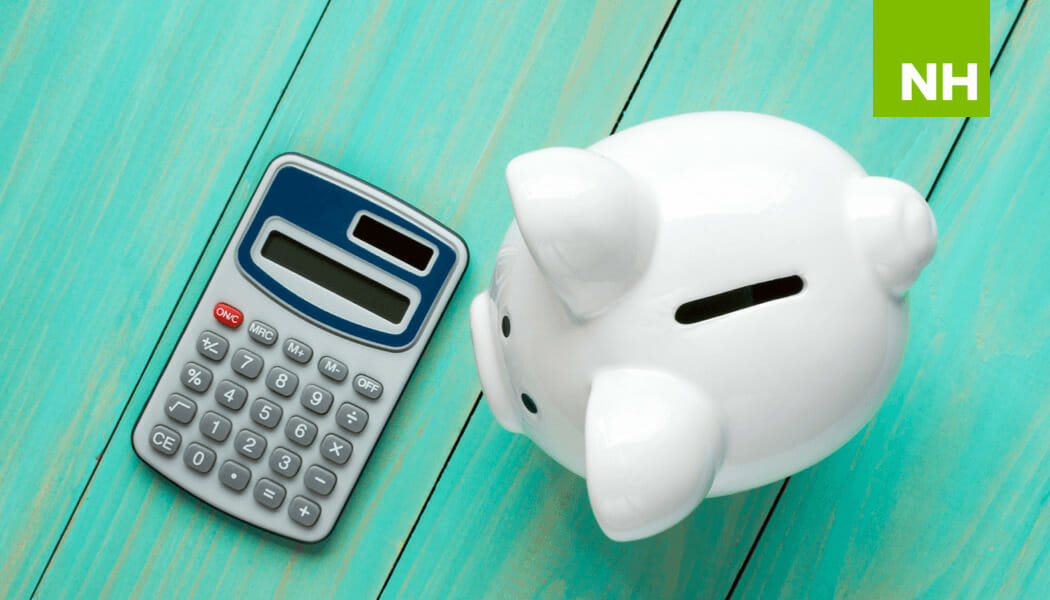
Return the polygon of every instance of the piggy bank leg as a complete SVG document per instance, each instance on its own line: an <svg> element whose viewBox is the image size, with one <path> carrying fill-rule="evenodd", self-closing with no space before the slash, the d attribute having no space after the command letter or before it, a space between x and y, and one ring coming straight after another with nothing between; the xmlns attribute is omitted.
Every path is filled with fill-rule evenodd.
<svg viewBox="0 0 1050 600"><path fill-rule="evenodd" d="M725 447L722 419L717 404L690 383L672 375L648 369L618 369L600 372L593 380L586 417L586 475L589 497L598 523L607 536L618 541L634 540L650 536L670 527L692 512L708 492L724 457Z"/></svg>

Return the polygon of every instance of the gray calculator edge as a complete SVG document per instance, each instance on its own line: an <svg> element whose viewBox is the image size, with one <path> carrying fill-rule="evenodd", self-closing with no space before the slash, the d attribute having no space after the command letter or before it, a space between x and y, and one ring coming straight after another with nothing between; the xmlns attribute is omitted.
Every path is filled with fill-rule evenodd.
<svg viewBox="0 0 1050 600"><path fill-rule="evenodd" d="M200 500L229 515L271 533L309 544L322 541L331 534L388 420L459 283L469 261L468 247L455 232L395 197L334 168L299 154L287 153L276 157L269 165L244 212L133 429L131 442L137 455L161 475ZM455 249L456 261L413 343L395 350L380 349L337 333L292 311L245 276L235 259L238 245L279 169L290 165L312 173L379 204L423 228ZM295 485L288 485L280 509L272 510L252 496L256 485L261 480L287 482L270 470L268 458L279 447L291 449L302 458ZM247 382L225 373L235 352L243 347L263 357L264 368L257 378ZM251 388L243 407L235 411L219 408L213 396L217 384L227 377ZM289 399L266 391L265 375L274 365L299 373L299 386ZM205 393L196 393L183 386L179 378L184 365L193 361L217 373ZM332 406L323 417L306 409L300 402L300 392L309 384L317 384L334 393ZM332 492L323 496L308 491L301 481L312 464L336 472L338 479ZM205 412L219 412L233 423L225 442L217 443L201 435L198 427ZM222 363L214 363L197 350L197 336L206 329L219 334L230 343ZM220 482L219 475L225 461L232 458L252 470L248 488L236 492ZM306 449L285 437L285 424L296 415L318 425L316 440ZM254 460L237 453L232 446L242 429L263 434L269 442L261 458ZM348 401L368 412L366 429L356 434L336 426L337 409ZM251 406L261 396L283 408L280 424L271 431L251 419ZM207 474L200 474L184 463L184 453L191 444L203 444L219 453ZM323 437L333 433L352 442L353 450L345 464L335 465L321 453ZM286 511L300 495L321 506L319 520L308 528L292 520ZM164 413L171 393L187 396L197 403L196 412L187 425ZM177 451L169 456L157 451L149 442L157 424L182 435ZM237 329L224 328L214 317L211 308L222 301L244 311L243 323ZM283 355L282 343L289 338L306 341L312 348L312 359L304 366ZM326 355L349 365L349 375L339 382L320 376L317 364ZM276 344L266 345L249 338L248 324L257 319L276 329L279 337ZM353 379L362 373L383 385L382 393L375 399L354 390Z"/></svg>

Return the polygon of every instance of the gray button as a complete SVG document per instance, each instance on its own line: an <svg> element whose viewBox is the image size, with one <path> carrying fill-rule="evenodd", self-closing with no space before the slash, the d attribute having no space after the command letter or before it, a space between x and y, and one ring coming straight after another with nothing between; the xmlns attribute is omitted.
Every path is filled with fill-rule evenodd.
<svg viewBox="0 0 1050 600"><path fill-rule="evenodd" d="M306 408L318 414L322 415L327 413L331 406L334 398L332 393L320 387L313 384L306 385L301 395L301 404Z"/></svg>
<svg viewBox="0 0 1050 600"><path fill-rule="evenodd" d="M247 429L241 429L238 433L235 439L235 445L237 452L251 459L257 459L261 457L265 450L267 442L265 438L257 433Z"/></svg>
<svg viewBox="0 0 1050 600"><path fill-rule="evenodd" d="M294 477L297 473L301 464L301 458L295 453L283 447L277 447L271 455L269 461L269 465L275 472L288 478Z"/></svg>
<svg viewBox="0 0 1050 600"><path fill-rule="evenodd" d="M308 363L312 356L312 350L309 346L302 342L293 338L288 338L283 345L284 354L291 359L302 364Z"/></svg>
<svg viewBox="0 0 1050 600"><path fill-rule="evenodd" d="M176 393L169 396L167 400L165 410L169 417L178 423L187 424L192 420L196 413L197 406L194 401Z"/></svg>
<svg viewBox="0 0 1050 600"><path fill-rule="evenodd" d="M157 451L165 455L171 456L177 451L181 442L181 436L173 430L161 425L155 425L151 431L150 436L150 445Z"/></svg>
<svg viewBox="0 0 1050 600"><path fill-rule="evenodd" d="M206 473L210 471L215 463L216 457L215 453L210 449L198 443L195 442L188 445L183 455L184 463L191 469L200 473Z"/></svg>
<svg viewBox="0 0 1050 600"><path fill-rule="evenodd" d="M251 478L251 473L248 468L232 460L226 460L220 468L219 475L220 481L226 486L236 491L241 491L247 486Z"/></svg>
<svg viewBox="0 0 1050 600"><path fill-rule="evenodd" d="M214 441L221 442L226 440L232 428L232 423L224 417L212 411L208 411L203 415L199 425L201 433Z"/></svg>
<svg viewBox="0 0 1050 600"><path fill-rule="evenodd" d="M250 337L257 342L269 346L274 344L278 338L278 331L266 323L256 320L248 324L248 332Z"/></svg>
<svg viewBox="0 0 1050 600"><path fill-rule="evenodd" d="M340 437L333 434L328 434L322 439L320 452L323 457L336 464L340 465L345 464L350 457L353 449L352 444L348 441Z"/></svg>
<svg viewBox="0 0 1050 600"><path fill-rule="evenodd" d="M314 441L317 431L317 427L311 422L298 416L292 416L286 424L285 428L285 432L288 438L298 444L305 447L309 446Z"/></svg>
<svg viewBox="0 0 1050 600"><path fill-rule="evenodd" d="M305 476L305 484L308 489L320 495L328 495L332 490L336 482L336 475L328 470L316 465L313 465L307 469Z"/></svg>
<svg viewBox="0 0 1050 600"><path fill-rule="evenodd" d="M365 374L359 374L354 377L353 384L354 389L360 394L371 399L377 399L382 394L383 388L381 383Z"/></svg>
<svg viewBox="0 0 1050 600"><path fill-rule="evenodd" d="M320 506L316 503L302 496L296 496L292 500L289 506L288 513L291 519L303 526L310 527L316 523L320 514Z"/></svg>
<svg viewBox="0 0 1050 600"><path fill-rule="evenodd" d="M248 350L242 348L236 351L231 361L233 370L243 376L249 379L255 379L260 373L263 367L264 361L260 356Z"/></svg>
<svg viewBox="0 0 1050 600"><path fill-rule="evenodd" d="M254 497L257 502L271 509L276 509L282 504L286 493L285 488L276 482L266 478L261 478L256 485L254 489Z"/></svg>
<svg viewBox="0 0 1050 600"><path fill-rule="evenodd" d="M224 380L218 382L214 395L216 401L227 408L236 411L241 409L245 403L247 398L247 390L243 387L229 380Z"/></svg>
<svg viewBox="0 0 1050 600"><path fill-rule="evenodd" d="M335 381L340 382L346 379L348 373L348 369L347 365L329 356L323 356L318 363L318 369L321 374Z"/></svg>
<svg viewBox="0 0 1050 600"><path fill-rule="evenodd" d="M180 376L180 380L184 386L191 390L198 392L203 392L207 390L212 380L212 375L211 371L199 364L192 362L188 362L183 368Z"/></svg>
<svg viewBox="0 0 1050 600"><path fill-rule="evenodd" d="M298 377L289 371L280 367L273 367L269 372L266 378L266 384L268 388L283 396L288 397L294 392L298 384Z"/></svg>
<svg viewBox="0 0 1050 600"><path fill-rule="evenodd" d="M252 420L261 425L272 430L279 423L283 412L279 406L263 398L257 398L254 402L251 408L250 413Z"/></svg>
<svg viewBox="0 0 1050 600"><path fill-rule="evenodd" d="M227 352L229 346L228 342L225 338L210 330L205 330L200 335L197 342L197 350L203 356L214 361L219 361L223 359Z"/></svg>
<svg viewBox="0 0 1050 600"><path fill-rule="evenodd" d="M367 423L368 415L364 409L350 403L343 403L337 412L337 422L339 426L353 433L358 433L362 431Z"/></svg>

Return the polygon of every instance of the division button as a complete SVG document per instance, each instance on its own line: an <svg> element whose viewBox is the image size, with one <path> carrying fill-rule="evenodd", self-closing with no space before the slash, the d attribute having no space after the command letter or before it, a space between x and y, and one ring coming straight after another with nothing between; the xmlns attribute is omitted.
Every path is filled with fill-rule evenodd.
<svg viewBox="0 0 1050 600"><path fill-rule="evenodd" d="M276 329L265 323L255 320L248 325L248 332L250 337L257 342L264 345L269 346L273 345L278 338L278 333Z"/></svg>
<svg viewBox="0 0 1050 600"><path fill-rule="evenodd" d="M293 338L288 338L283 345L284 354L291 359L302 364L308 363L312 356L312 350L309 346L302 342Z"/></svg>
<svg viewBox="0 0 1050 600"><path fill-rule="evenodd" d="M336 482L336 475L328 470L316 465L313 465L307 469L305 476L305 486L311 491L323 496L328 495L332 490Z"/></svg>
<svg viewBox="0 0 1050 600"><path fill-rule="evenodd" d="M258 355L248 350L242 348L236 351L231 361L233 370L243 376L249 379L255 379L260 373L263 367L264 360Z"/></svg>
<svg viewBox="0 0 1050 600"><path fill-rule="evenodd" d="M213 314L218 321L224 325L231 328L236 328L240 326L243 321L243 313L239 310L228 304L219 302L213 309Z"/></svg>
<svg viewBox="0 0 1050 600"><path fill-rule="evenodd" d="M196 392L203 392L207 390L212 380L212 375L211 371L199 364L192 362L188 362L183 368L180 374L180 380L185 387Z"/></svg>
<svg viewBox="0 0 1050 600"><path fill-rule="evenodd" d="M173 455L178 449L181 442L181 436L173 430L161 425L155 425L151 431L150 436L150 444L159 453L169 456Z"/></svg>
<svg viewBox="0 0 1050 600"><path fill-rule="evenodd" d="M205 330L199 335L197 343L197 350L204 357L214 361L221 361L225 356L229 346L228 341L224 338L216 333L209 330Z"/></svg>
<svg viewBox="0 0 1050 600"><path fill-rule="evenodd" d="M378 399L382 393L383 389L383 385L370 376L363 374L359 374L354 377L353 383L354 389L360 394L371 399Z"/></svg>
<svg viewBox="0 0 1050 600"><path fill-rule="evenodd" d="M322 441L320 451L322 456L333 463L340 465L345 464L350 457L353 449L352 444L348 441L340 437L333 434L327 434Z"/></svg>
<svg viewBox="0 0 1050 600"><path fill-rule="evenodd" d="M350 403L343 403L337 412L337 422L339 426L353 433L358 433L362 431L367 423L368 415L364 409Z"/></svg>
<svg viewBox="0 0 1050 600"><path fill-rule="evenodd" d="M210 449L198 443L195 442L188 445L183 455L185 465L196 472L204 474L209 472L215 463L216 457L215 453Z"/></svg>
<svg viewBox="0 0 1050 600"><path fill-rule="evenodd" d="M196 403L188 398L179 394L175 393L169 396L166 402L165 411L170 418L175 421L182 424L187 424L191 422L196 413L197 407Z"/></svg>
<svg viewBox="0 0 1050 600"><path fill-rule="evenodd" d="M285 488L276 482L266 478L261 478L255 486L253 495L256 501L270 509L276 509L282 504L286 494Z"/></svg>
<svg viewBox="0 0 1050 600"><path fill-rule="evenodd" d="M348 369L347 365L329 356L324 356L318 362L318 369L321 374L328 378L338 382L344 381L348 374Z"/></svg>
<svg viewBox="0 0 1050 600"><path fill-rule="evenodd" d="M289 506L288 513L292 520L306 527L312 527L318 520L320 513L320 506L316 503L302 496L296 496L292 500Z"/></svg>
<svg viewBox="0 0 1050 600"><path fill-rule="evenodd" d="M226 486L236 491L241 491L246 488L251 478L251 473L248 468L232 460L226 460L220 468L219 477L220 481Z"/></svg>

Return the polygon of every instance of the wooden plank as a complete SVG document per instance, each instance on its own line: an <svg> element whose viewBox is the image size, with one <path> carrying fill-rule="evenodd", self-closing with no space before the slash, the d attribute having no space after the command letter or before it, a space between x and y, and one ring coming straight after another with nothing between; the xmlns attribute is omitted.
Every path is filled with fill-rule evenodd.
<svg viewBox="0 0 1050 600"><path fill-rule="evenodd" d="M191 596L376 596L475 401L478 387L466 325L468 301L486 282L496 248L511 215L501 200L503 166L514 154L552 143L581 144L610 130L671 8L670 1L651 6L643 13L616 10L606 2L494 3L478 0L451 5L416 2L367 7L355 2L335 0L328 10L223 219L158 350L40 587L44 597L87 595L178 597ZM354 173L422 207L465 235L476 259L392 419L333 537L318 547L284 543L207 509L155 476L135 458L127 442L134 420L209 272L269 159L283 151L301 151Z"/></svg>
<svg viewBox="0 0 1050 600"><path fill-rule="evenodd" d="M1050 111L1045 100L1050 93L1050 37L1050 4L1029 1L992 77L991 118L970 120L931 199L940 229L940 247L931 265L911 292L912 326L909 350L896 384L880 414L859 437L829 460L791 480L740 583L739 598L828 598L1045 598L1050 596L1050 346L1050 193Z"/></svg>
<svg viewBox="0 0 1050 600"><path fill-rule="evenodd" d="M26 597L37 581L67 521L186 280L324 5L320 0L302 3L269 0L218 4L197 0L176 3L110 2L0 3L0 323L3 331L0 442L0 597Z"/></svg>
<svg viewBox="0 0 1050 600"><path fill-rule="evenodd" d="M501 431L484 405L475 412L384 593L384 597L653 597L725 597L777 492L777 484L754 491L704 502L695 514L668 532L638 543L618 544L604 538L590 514L584 482L556 465L525 439ZM961 124L961 119L874 119L871 115L871 71L855 65L870 65L871 6L771 2L757 4L684 2L680 5L625 115L623 125L680 112L713 108L757 110L791 118L823 131L855 155L873 173L901 178L928 190ZM1003 42L1020 2L999 2L993 8L993 56Z"/></svg>

